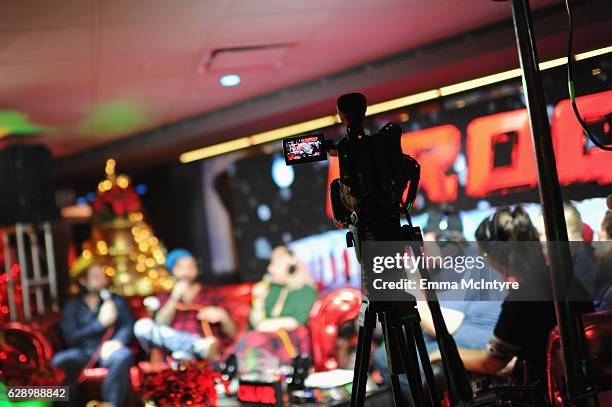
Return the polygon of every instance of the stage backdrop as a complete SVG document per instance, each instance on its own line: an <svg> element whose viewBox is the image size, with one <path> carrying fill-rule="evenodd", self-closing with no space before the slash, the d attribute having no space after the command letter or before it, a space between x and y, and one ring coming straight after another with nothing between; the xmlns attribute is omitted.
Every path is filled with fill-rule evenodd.
<svg viewBox="0 0 612 407"><path fill-rule="evenodd" d="M359 284L358 268L353 251L345 248L344 231L336 230L331 220L327 194L328 183L338 175L337 161L333 160L290 167L284 165L280 141L203 161L201 166L211 270L215 273L239 272L242 280L258 280L265 272L270 252L278 244L290 245L308 265L315 279L328 287ZM390 121L396 122L403 128L402 149L419 161L422 167L421 183L415 209L415 224L426 222L426 210L442 203L450 203L462 212L466 237L471 240L477 224L497 206L526 202L533 217L539 214L536 171L525 100L520 79L515 79L366 118L365 127L371 134ZM612 192L612 153L599 150L585 137L575 118L567 97L566 72L564 66L543 72L548 111L551 122L559 175L565 199L576 202L586 222L597 231L606 206L600 198ZM611 141L612 93L611 89L612 62L609 55L576 63L578 103L582 114L594 133L604 142ZM332 139L344 136L341 125L318 130Z"/></svg>

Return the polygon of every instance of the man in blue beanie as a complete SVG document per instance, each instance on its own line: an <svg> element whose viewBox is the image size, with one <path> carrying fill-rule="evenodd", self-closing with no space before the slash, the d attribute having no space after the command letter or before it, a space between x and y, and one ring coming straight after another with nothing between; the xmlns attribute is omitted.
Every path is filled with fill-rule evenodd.
<svg viewBox="0 0 612 407"><path fill-rule="evenodd" d="M172 292L159 295L160 305L153 319L147 318L138 320L133 327L135 335L146 349L150 346L160 347L172 353L173 357L180 359L191 359L195 358L215 360L219 357L220 348L230 343L236 331L235 325L227 311L218 305L223 304L223 298L215 294L214 290L205 289L199 279L197 262L191 253L184 249L175 249L168 254L166 261L166 268L172 272L175 280Z"/></svg>

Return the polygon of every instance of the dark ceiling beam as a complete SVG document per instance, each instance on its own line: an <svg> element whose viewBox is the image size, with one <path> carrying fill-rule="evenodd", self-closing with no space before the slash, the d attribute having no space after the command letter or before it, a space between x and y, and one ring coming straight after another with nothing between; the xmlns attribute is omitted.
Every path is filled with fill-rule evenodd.
<svg viewBox="0 0 612 407"><path fill-rule="evenodd" d="M274 92L217 110L166 125L93 148L59 160L55 176L60 179L93 171L99 174L105 160L110 156L120 161L122 170L134 170L158 163L178 160L178 155L185 151L280 127L334 112L334 102L338 95L351 91L363 91L371 103L389 99L518 67L518 61L510 19L471 32L365 64L324 77ZM601 10L605 0L586 2L576 9L576 21L575 48L577 52L610 44L609 16ZM543 60L563 56L565 52L566 21L562 8L555 6L534 12L534 23L540 46L539 53Z"/></svg>

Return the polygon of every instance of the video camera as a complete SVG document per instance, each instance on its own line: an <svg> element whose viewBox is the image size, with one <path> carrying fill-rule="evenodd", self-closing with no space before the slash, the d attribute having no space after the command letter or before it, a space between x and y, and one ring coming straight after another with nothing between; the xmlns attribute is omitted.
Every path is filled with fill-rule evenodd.
<svg viewBox="0 0 612 407"><path fill-rule="evenodd" d="M359 241L368 240L399 240L403 238L400 222L401 209L408 211L414 202L420 177L420 167L416 160L401 151L401 128L396 123L389 123L382 127L377 134L366 135L363 126L367 105L366 97L358 93L350 93L340 97L337 102L337 110L341 121L346 127L347 135L336 144L321 134L305 135L282 140L286 165L291 165L326 160L328 155L337 156L339 161L340 177L331 183L330 196L334 221L338 226L352 230L347 234L347 244L355 247L359 258Z"/></svg>

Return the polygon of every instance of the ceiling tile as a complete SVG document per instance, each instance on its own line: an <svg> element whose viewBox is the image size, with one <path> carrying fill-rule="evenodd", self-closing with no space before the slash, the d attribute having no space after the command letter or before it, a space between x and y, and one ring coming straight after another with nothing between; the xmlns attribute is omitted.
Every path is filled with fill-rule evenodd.
<svg viewBox="0 0 612 407"><path fill-rule="evenodd" d="M165 99L174 95L181 89L185 81L184 77L167 77L163 78L148 78L132 79L128 82L121 82L99 81L98 93L102 99L108 99L111 97L124 97L135 98L139 97L143 100L152 97L162 97ZM150 100L151 103L155 103L155 100Z"/></svg>
<svg viewBox="0 0 612 407"><path fill-rule="evenodd" d="M199 52L212 31L214 22L208 20L207 22L182 24L159 23L118 25L109 25L101 27L99 37L101 54L105 56L131 55L168 54L175 52Z"/></svg>
<svg viewBox="0 0 612 407"><path fill-rule="evenodd" d="M0 63L0 96L0 100L7 95L9 91L14 92L14 96L17 97L21 89L40 88L51 85L71 84L76 87L88 87L90 79L90 71L91 65L89 60L73 60L69 61L57 61L47 62L43 64L35 62L25 63Z"/></svg>
<svg viewBox="0 0 612 407"><path fill-rule="evenodd" d="M32 29L57 28L68 27L80 25L89 25L91 21L92 4L92 0L61 0L61 2L57 2L46 0L4 0L0 2L0 31L8 31Z"/></svg>
<svg viewBox="0 0 612 407"><path fill-rule="evenodd" d="M339 10L347 7L348 3L353 0L318 0L298 1L276 0L233 0L230 6L227 8L226 15L231 16L239 16L263 14L283 14L322 11L327 12L335 10Z"/></svg>
<svg viewBox="0 0 612 407"><path fill-rule="evenodd" d="M55 61L80 58L89 57L90 53L90 38L91 36L89 28L74 28L70 29L62 29L27 31L20 31L0 33L0 44L2 44L2 48L0 48L0 62L7 61L13 62L32 61Z"/></svg>
<svg viewBox="0 0 612 407"><path fill-rule="evenodd" d="M258 15L247 17L231 17L224 19L223 24L219 24L213 35L212 47L217 48L260 45L282 43L288 43L306 41L316 34L317 30L329 21L333 14L328 12L317 12L315 13L304 13L293 15L287 14L265 15Z"/></svg>
<svg viewBox="0 0 612 407"><path fill-rule="evenodd" d="M105 82L115 82L130 81L134 79L145 79L145 80L168 77L184 76L193 71L195 66L196 60L193 53L189 52L169 52L165 53L152 53L148 55L133 55L105 56L101 58L97 66L97 76L100 81ZM155 83L153 82L148 85L155 87Z"/></svg>
<svg viewBox="0 0 612 407"><path fill-rule="evenodd" d="M182 21L199 20L204 21L214 19L220 17L224 12L230 0L118 0L102 0L101 4L100 19L103 24L114 23L155 22Z"/></svg>

